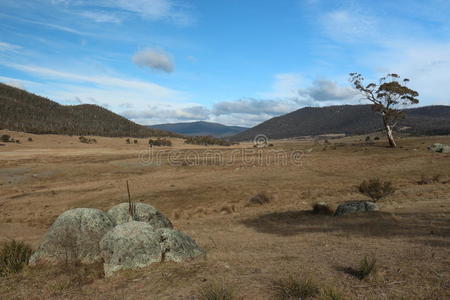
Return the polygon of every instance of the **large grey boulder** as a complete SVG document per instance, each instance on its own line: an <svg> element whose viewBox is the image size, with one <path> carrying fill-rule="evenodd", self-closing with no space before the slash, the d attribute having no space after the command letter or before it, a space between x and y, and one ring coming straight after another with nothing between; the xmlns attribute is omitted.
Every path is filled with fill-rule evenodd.
<svg viewBox="0 0 450 300"><path fill-rule="evenodd" d="M154 229L163 228L173 228L172 224L169 219L152 206L147 204L141 203L135 203L135 217L133 220L129 212L129 203L122 203L115 206L108 210L108 214L117 226L118 225L132 221L136 221L145 222L152 226Z"/></svg>
<svg viewBox="0 0 450 300"><path fill-rule="evenodd" d="M334 215L337 216L354 213L363 212L378 211L379 209L378 205L372 202L368 201L350 201L339 205L336 210Z"/></svg>
<svg viewBox="0 0 450 300"><path fill-rule="evenodd" d="M109 231L113 229L114 225L112 221L106 213L100 210L91 208L75 208L67 211L61 214L55 221L42 240L38 248L31 257L29 263L33 265L40 263L58 263L72 261L80 261L83 263L91 263L101 261L99 245L101 238Z"/></svg>
<svg viewBox="0 0 450 300"><path fill-rule="evenodd" d="M444 144L436 143L428 147L428 150L435 152L442 153L450 153L450 146Z"/></svg>
<svg viewBox="0 0 450 300"><path fill-rule="evenodd" d="M124 269L135 269L145 267L157 262L170 261L180 262L204 255L205 253L190 237L176 230L168 228L157 229L155 230L152 226L145 222L132 221L117 226L111 231L106 234L100 242L101 254L104 260L104 270L106 276L110 276L115 272Z"/></svg>

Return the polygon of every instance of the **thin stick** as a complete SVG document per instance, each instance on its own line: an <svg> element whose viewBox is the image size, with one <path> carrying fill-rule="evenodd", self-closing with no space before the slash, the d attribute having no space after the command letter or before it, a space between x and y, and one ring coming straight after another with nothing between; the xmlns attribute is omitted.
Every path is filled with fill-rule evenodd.
<svg viewBox="0 0 450 300"><path fill-rule="evenodd" d="M127 179L126 183L127 185L128 198L129 204L129 213L132 218L133 221L135 218L135 209L133 204L131 200L131 196L129 187L129 183Z"/></svg>

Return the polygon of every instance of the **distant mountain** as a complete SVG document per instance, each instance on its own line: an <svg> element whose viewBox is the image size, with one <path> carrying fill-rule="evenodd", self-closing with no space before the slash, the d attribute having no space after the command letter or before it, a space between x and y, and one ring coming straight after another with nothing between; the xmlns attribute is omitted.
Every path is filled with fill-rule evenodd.
<svg viewBox="0 0 450 300"><path fill-rule="evenodd" d="M161 136L173 136L176 134L148 128L137 124L102 107L90 104L71 106L64 106L50 100L27 92L23 90L0 83L0 129L5 129L40 134L52 133L56 134L79 135L92 135L118 137L123 136L138 137Z"/></svg>
<svg viewBox="0 0 450 300"><path fill-rule="evenodd" d="M264 134L273 139L287 138L328 134L364 134L384 129L383 128L381 117L373 111L371 105L340 105L342 106L316 107L309 107L303 108L285 115L273 118L238 134L232 137L232 140L240 141L245 140L250 140L258 134ZM397 128L403 132L419 135L427 135L450 134L450 106L428 106L404 110L407 118L400 122Z"/></svg>
<svg viewBox="0 0 450 300"><path fill-rule="evenodd" d="M178 133L179 134L191 136L205 136L222 137L226 137L231 136L248 129L248 128L236 126L228 126L217 123L209 122L200 121L196 122L176 123L165 124L151 125L147 127Z"/></svg>

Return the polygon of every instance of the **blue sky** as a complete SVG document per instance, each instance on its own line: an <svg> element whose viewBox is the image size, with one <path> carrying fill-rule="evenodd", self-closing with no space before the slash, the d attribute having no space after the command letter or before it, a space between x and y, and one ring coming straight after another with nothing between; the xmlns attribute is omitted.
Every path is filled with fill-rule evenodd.
<svg viewBox="0 0 450 300"><path fill-rule="evenodd" d="M419 1L413 0L401 1L262 0L33 0L0 0L0 81L49 98L63 104L95 103L142 124L204 120L219 122L230 125L252 126L269 118L307 106L363 103L348 86L348 72L360 72L373 81L390 71L412 79L410 85L420 93L421 105L450 104L450 1L438 0Z"/></svg>

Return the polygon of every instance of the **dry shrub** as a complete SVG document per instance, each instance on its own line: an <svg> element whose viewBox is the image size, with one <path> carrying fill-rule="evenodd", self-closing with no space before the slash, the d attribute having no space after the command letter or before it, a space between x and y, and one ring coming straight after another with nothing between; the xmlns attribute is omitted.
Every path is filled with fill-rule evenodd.
<svg viewBox="0 0 450 300"><path fill-rule="evenodd" d="M369 179L368 181L364 180L359 186L359 192L369 197L375 202L381 199L394 193L395 189L390 181L382 181L382 180L378 178L373 178L375 179Z"/></svg>
<svg viewBox="0 0 450 300"><path fill-rule="evenodd" d="M297 279L291 276L286 279L278 280L273 283L272 290L276 299L284 300L297 299L306 299L314 297L318 295L320 291L319 287L315 283L309 279Z"/></svg>
<svg viewBox="0 0 450 300"><path fill-rule="evenodd" d="M90 144L97 143L96 139L92 138L91 140L91 138L87 138L83 136L80 136L79 139L80 142L83 143Z"/></svg>
<svg viewBox="0 0 450 300"><path fill-rule="evenodd" d="M10 135L4 134L5 135L0 136L0 141L3 142L11 142L12 140Z"/></svg>
<svg viewBox="0 0 450 300"><path fill-rule="evenodd" d="M32 137L28 137L28 142L33 142L33 141Z"/></svg>
<svg viewBox="0 0 450 300"><path fill-rule="evenodd" d="M4 243L0 249L0 276L6 276L13 273L17 273L21 271L25 265L27 265L30 257L32 253L32 248L27 244L21 241L12 240Z"/></svg>
<svg viewBox="0 0 450 300"><path fill-rule="evenodd" d="M361 280L365 279L366 278L370 275L374 275L377 271L377 263L375 258L370 258L370 259L366 256L361 260L356 268L353 268L349 269L349 273L354 276Z"/></svg>
<svg viewBox="0 0 450 300"><path fill-rule="evenodd" d="M324 215L333 215L334 213L334 212L327 203L321 202L317 202L312 204L312 210L313 214Z"/></svg>
<svg viewBox="0 0 450 300"><path fill-rule="evenodd" d="M325 300L344 300L345 298L338 292L335 289L331 288L326 288L321 290L321 297L318 299Z"/></svg>
<svg viewBox="0 0 450 300"><path fill-rule="evenodd" d="M235 299L232 289L228 287L223 284L219 284L215 283L216 284L210 284L207 286L201 289L199 293L199 299L204 300L230 300Z"/></svg>
<svg viewBox="0 0 450 300"><path fill-rule="evenodd" d="M418 182L419 185L424 185L428 184L439 183L441 178L441 175L439 174L437 174L433 176L428 176L424 174L421 174L421 178Z"/></svg>
<svg viewBox="0 0 450 300"><path fill-rule="evenodd" d="M156 140L150 139L149 140L149 146L172 146L172 142L170 140L163 138L157 138Z"/></svg>
<svg viewBox="0 0 450 300"><path fill-rule="evenodd" d="M250 205L254 204L261 205L268 203L271 201L271 197L264 193L259 193L249 199L249 203Z"/></svg>

